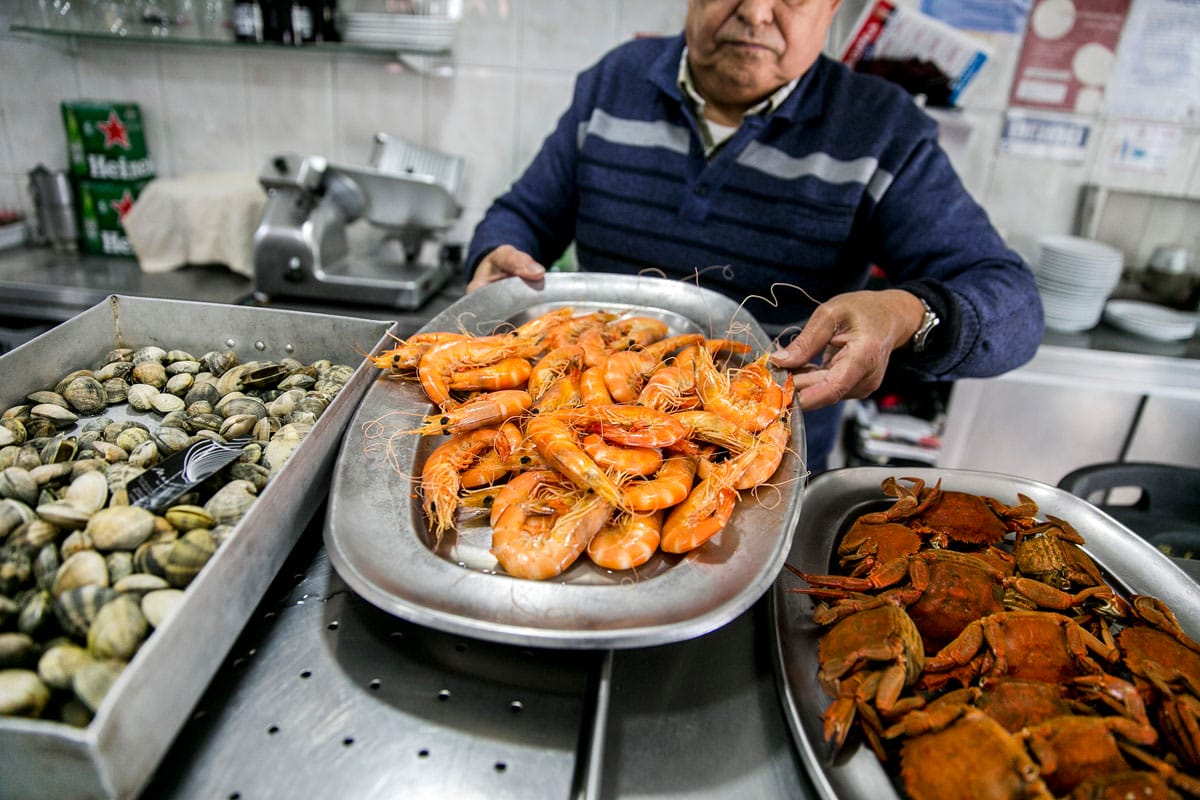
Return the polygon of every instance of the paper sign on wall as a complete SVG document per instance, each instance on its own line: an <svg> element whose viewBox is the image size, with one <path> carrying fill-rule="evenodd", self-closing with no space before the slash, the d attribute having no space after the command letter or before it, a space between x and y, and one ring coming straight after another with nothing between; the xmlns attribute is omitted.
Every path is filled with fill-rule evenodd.
<svg viewBox="0 0 1200 800"><path fill-rule="evenodd" d="M1166 174L1176 158L1182 143L1183 130L1180 126L1131 122L1117 124L1112 140L1113 144L1109 156L1109 164L1116 169Z"/></svg>
<svg viewBox="0 0 1200 800"><path fill-rule="evenodd" d="M1134 0L1117 55L1117 66L1107 92L1107 110L1110 115L1173 122L1200 124L1200 0Z"/></svg>
<svg viewBox="0 0 1200 800"><path fill-rule="evenodd" d="M1090 134L1090 125L1080 120L1044 113L1009 110L1006 114L1000 142L1000 152L1067 162L1083 162L1086 151L1086 147Z"/></svg>
<svg viewBox="0 0 1200 800"><path fill-rule="evenodd" d="M1086 114L1098 113L1103 107L1105 89L1113 70L1117 45L1131 0L1038 0L1032 8L1010 98L1010 105L1034 107Z"/></svg>

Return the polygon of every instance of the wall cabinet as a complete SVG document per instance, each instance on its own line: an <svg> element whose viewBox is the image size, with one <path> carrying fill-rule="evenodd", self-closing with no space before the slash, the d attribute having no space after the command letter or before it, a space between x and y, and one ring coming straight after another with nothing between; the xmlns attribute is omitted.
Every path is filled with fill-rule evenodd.
<svg viewBox="0 0 1200 800"><path fill-rule="evenodd" d="M1200 360L1043 345L1029 365L997 378L957 381L951 393L938 467L981 470L1023 476L1054 485L1071 470L1087 464L1108 461L1154 461L1200 467Z"/></svg>

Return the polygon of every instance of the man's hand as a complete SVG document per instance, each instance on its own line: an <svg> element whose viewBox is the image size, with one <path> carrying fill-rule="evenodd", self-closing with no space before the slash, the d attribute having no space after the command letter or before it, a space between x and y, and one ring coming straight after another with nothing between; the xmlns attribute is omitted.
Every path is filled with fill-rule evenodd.
<svg viewBox="0 0 1200 800"><path fill-rule="evenodd" d="M801 409L810 410L830 405L847 398L865 398L881 385L891 352L909 343L922 323L924 308L917 296L902 290L890 289L879 291L858 291L835 296L817 308L800 333L787 347L771 355L772 364L792 371ZM822 357L819 366L809 363L818 356Z"/></svg>
<svg viewBox="0 0 1200 800"><path fill-rule="evenodd" d="M520 277L532 283L543 280L546 269L529 255L510 245L500 245L481 260L466 288L468 293L496 281L511 277Z"/></svg>

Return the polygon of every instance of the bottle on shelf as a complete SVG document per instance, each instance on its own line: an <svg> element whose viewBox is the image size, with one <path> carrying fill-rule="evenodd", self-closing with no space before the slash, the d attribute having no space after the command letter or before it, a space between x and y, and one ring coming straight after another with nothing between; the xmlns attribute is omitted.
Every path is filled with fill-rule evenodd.
<svg viewBox="0 0 1200 800"><path fill-rule="evenodd" d="M264 39L264 21L263 10L258 0L235 0L232 9L232 24L235 40L243 42L261 43Z"/></svg>

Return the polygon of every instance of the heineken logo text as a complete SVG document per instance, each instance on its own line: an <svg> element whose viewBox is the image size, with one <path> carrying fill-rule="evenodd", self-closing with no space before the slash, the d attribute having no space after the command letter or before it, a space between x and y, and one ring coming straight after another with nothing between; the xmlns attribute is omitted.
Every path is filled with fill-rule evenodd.
<svg viewBox="0 0 1200 800"><path fill-rule="evenodd" d="M127 159L122 156L115 159L111 159L102 154L90 152L87 156L88 172L89 177L111 180L136 180L153 177L155 173L153 161L149 158L135 159Z"/></svg>

